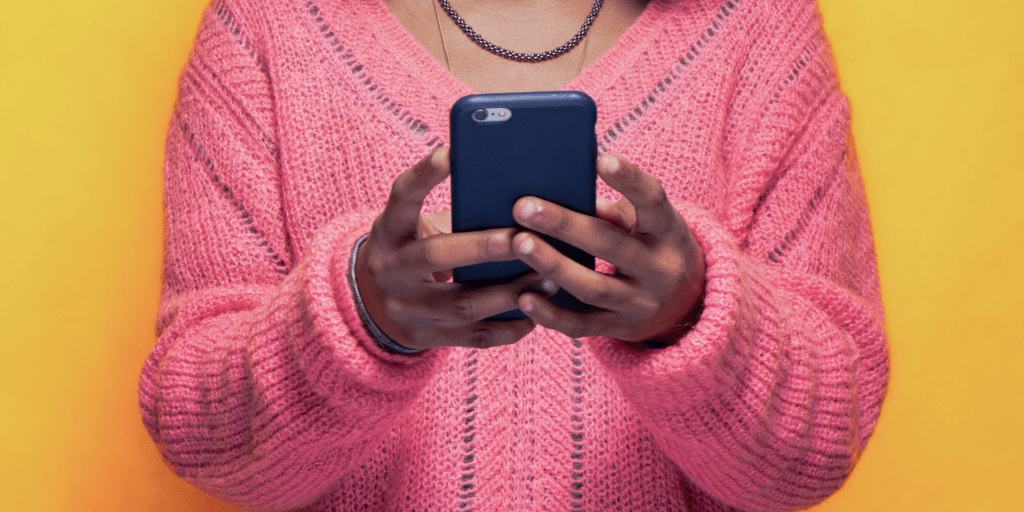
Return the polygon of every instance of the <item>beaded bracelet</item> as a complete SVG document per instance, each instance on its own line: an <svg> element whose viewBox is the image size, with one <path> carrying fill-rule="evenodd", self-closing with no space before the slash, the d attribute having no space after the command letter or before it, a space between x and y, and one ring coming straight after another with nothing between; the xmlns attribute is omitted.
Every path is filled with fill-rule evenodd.
<svg viewBox="0 0 1024 512"><path fill-rule="evenodd" d="M356 267L358 252L361 246L369 236L368 234L360 238L355 244L351 255L349 267L348 277L359 315L367 330L374 339L377 345L383 350L404 355L413 355L421 352L425 349L412 349L401 345L392 339L379 328L372 319L366 309L356 282Z"/></svg>

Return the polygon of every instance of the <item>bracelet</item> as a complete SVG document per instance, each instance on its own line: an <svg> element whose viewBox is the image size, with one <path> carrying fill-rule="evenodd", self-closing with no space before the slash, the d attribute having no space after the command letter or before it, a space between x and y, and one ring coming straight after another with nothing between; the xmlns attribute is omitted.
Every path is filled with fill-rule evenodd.
<svg viewBox="0 0 1024 512"><path fill-rule="evenodd" d="M350 260L348 278L360 318L367 330L378 346L385 351L406 355L413 355L421 352L425 349L412 349L401 345L392 339L379 328L372 319L366 309L356 282L356 267L358 252L361 246L369 236L368 234L362 237L355 243Z"/></svg>

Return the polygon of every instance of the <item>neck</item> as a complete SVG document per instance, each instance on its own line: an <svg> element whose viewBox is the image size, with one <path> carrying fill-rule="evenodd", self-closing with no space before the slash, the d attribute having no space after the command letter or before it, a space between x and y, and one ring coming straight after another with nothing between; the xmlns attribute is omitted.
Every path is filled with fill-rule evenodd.
<svg viewBox="0 0 1024 512"><path fill-rule="evenodd" d="M477 92L500 92L562 89L611 46L641 13L646 5L646 0L605 0L588 33L576 47L554 58L540 62L519 62L498 56L472 41L440 7L437 0L385 0L390 10L442 66ZM497 46L519 53L529 54L550 51L566 43L577 33L594 5L592 0L449 0L451 7L485 40Z"/></svg>

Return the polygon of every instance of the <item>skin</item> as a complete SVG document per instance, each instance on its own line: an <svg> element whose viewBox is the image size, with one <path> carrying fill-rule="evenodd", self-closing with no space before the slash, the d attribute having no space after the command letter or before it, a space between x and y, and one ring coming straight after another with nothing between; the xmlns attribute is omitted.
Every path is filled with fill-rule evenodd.
<svg viewBox="0 0 1024 512"><path fill-rule="evenodd" d="M615 204L599 198L596 218L580 214L534 197L522 197L514 206L515 219L523 227L451 234L450 212L421 216L422 201L451 172L447 148L439 148L396 178L385 209L375 221L357 259L357 281L369 314L387 335L409 349L454 346L485 348L515 343L539 324L573 337L608 336L632 343L655 341L662 345L676 341L694 321L704 295L705 269L704 255L685 222L669 202L659 181L616 154L601 155L597 167L599 177L625 197ZM607 0L592 29L587 50L576 49L542 65L509 62L475 46L440 12L453 30L445 35L450 61L474 66L453 65L457 77L481 92L503 92L516 76L525 80L526 90L561 90L578 72L580 65L603 54L642 11L643 4L630 0ZM580 24L592 4L589 0L526 1L509 5L497 0L452 3L468 22L493 42L521 51L539 51L559 45L576 30L562 36L559 30ZM510 284L474 289L450 281L451 269L465 264L520 259L537 271ZM390 9L439 62L445 62L432 5L419 0L389 2ZM613 276L585 268L558 252L535 233L543 233L570 243L618 267ZM561 287L595 308L581 313L557 307L545 299ZM518 307L530 318L510 321L487 321L488 317ZM549 20L547 33L533 25L540 19Z"/></svg>

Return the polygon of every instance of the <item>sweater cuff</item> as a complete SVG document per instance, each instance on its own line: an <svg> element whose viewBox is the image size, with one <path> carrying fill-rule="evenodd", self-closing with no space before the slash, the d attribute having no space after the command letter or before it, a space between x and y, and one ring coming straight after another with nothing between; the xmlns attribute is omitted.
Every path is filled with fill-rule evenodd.
<svg viewBox="0 0 1024 512"><path fill-rule="evenodd" d="M663 348L643 349L611 337L596 337L588 339L590 348L595 355L621 383L632 382L644 387L679 386L679 376L685 373L695 389L707 389L714 384L714 370L720 364L717 360L738 317L741 274L740 252L723 226L702 209L689 203L676 202L676 206L704 253L706 268L706 280L703 307L696 322L678 342Z"/></svg>
<svg viewBox="0 0 1024 512"><path fill-rule="evenodd" d="M355 380L359 385L382 391L393 391L422 387L433 374L441 350L433 350L410 356L387 352L379 347L367 331L359 314L351 288L348 283L348 267L350 255L358 239L368 232L374 217L369 214L341 215L321 228L311 246L307 261L306 294L309 301L310 321L309 329L315 329L317 335L301 338L318 341L305 342L296 347L300 357L300 363L317 389L328 396L334 396Z"/></svg>

